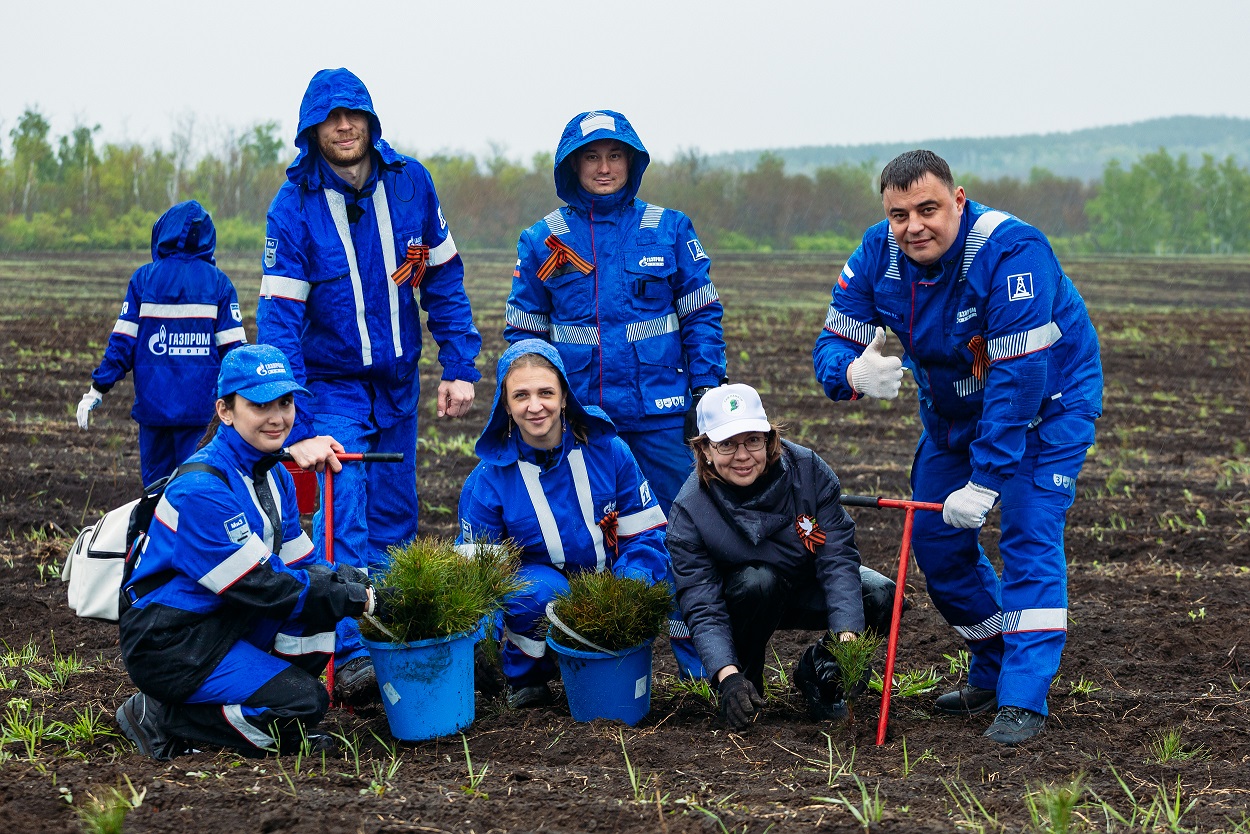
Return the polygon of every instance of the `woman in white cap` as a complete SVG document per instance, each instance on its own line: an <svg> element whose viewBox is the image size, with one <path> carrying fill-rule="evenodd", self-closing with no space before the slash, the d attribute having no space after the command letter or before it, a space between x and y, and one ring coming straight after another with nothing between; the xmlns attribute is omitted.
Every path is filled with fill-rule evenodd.
<svg viewBox="0 0 1250 834"><path fill-rule="evenodd" d="M765 648L773 633L781 627L828 631L803 654L793 677L814 719L827 720L843 714L845 698L837 665L824 645L827 638L851 640L868 626L880 632L889 626L895 583L861 564L854 537L854 523L839 503L840 484L832 469L813 451L781 439L779 429L769 421L757 392L743 383L711 389L697 405L698 434L691 442L697 467L674 500L667 533L679 604L704 665L718 687L723 721L733 730L749 726L762 706Z"/></svg>
<svg viewBox="0 0 1250 834"><path fill-rule="evenodd" d="M282 352L269 345L248 345L230 352L223 361L217 384L216 417L203 446L175 471L157 505L148 533L136 542L122 583L121 650L129 675L140 691L120 706L116 718L125 735L147 756L164 760L199 747L229 747L249 755L298 750L303 744L318 750L333 749L331 736L314 731L328 709L328 694L318 679L334 649L334 628L340 619L374 612L381 604L363 573L343 565L336 569L317 559L308 536L301 530L292 477L277 461L295 420L294 392L302 392Z"/></svg>

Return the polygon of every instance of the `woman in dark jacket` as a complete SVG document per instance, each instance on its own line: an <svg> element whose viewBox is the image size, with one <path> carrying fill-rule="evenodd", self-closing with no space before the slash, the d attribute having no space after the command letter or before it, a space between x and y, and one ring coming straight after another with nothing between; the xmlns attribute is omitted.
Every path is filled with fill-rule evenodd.
<svg viewBox="0 0 1250 834"><path fill-rule="evenodd" d="M850 640L868 627L882 633L888 626L893 604L894 582L861 565L854 537L854 523L839 503L840 485L832 469L813 451L781 439L777 428L769 422L757 392L749 386L735 383L711 390L699 402L697 412L699 435L691 441L697 467L674 500L666 540L672 558L678 601L704 665L718 685L723 719L734 730L750 724L762 703L765 648L778 628L828 629L801 659L793 677L816 720L832 719L842 712L844 699L838 667L824 645L827 638Z"/></svg>

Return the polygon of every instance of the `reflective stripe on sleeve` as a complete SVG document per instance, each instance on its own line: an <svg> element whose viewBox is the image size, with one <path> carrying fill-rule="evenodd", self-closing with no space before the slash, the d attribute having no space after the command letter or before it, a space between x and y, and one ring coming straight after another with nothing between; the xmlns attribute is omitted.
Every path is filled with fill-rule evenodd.
<svg viewBox="0 0 1250 834"><path fill-rule="evenodd" d="M684 318L691 313L720 300L718 292L713 284L709 283L702 287L678 299L676 305L677 313L680 318Z"/></svg>
<svg viewBox="0 0 1250 834"><path fill-rule="evenodd" d="M453 259L458 253L454 240L449 232L444 242L430 249L429 256L429 266L438 266L446 263Z"/></svg>
<svg viewBox="0 0 1250 834"><path fill-rule="evenodd" d="M244 328L242 326L215 332L215 342L218 347L240 341L245 341L246 335Z"/></svg>
<svg viewBox="0 0 1250 834"><path fill-rule="evenodd" d="M119 318L116 322L112 332L136 338L138 334L138 326L137 322L130 322Z"/></svg>
<svg viewBox="0 0 1250 834"><path fill-rule="evenodd" d="M661 508L657 505L638 512L619 516L617 524L617 536L626 537L636 535L642 532L662 526L666 524L666 518Z"/></svg>
<svg viewBox="0 0 1250 834"><path fill-rule="evenodd" d="M379 179L372 199L377 220L377 225L386 276L391 276L396 272L398 267L395 250L395 242L389 206L384 183ZM403 353L400 331L400 320L398 286L392 279L386 282L388 290L388 298L394 355L399 358Z"/></svg>
<svg viewBox="0 0 1250 834"><path fill-rule="evenodd" d="M166 495L163 493L154 512L154 518L173 532L177 533L179 521L179 512L171 503Z"/></svg>
<svg viewBox="0 0 1250 834"><path fill-rule="evenodd" d="M987 639L997 636L1002 632L1002 615L1000 611L982 622L971 626L965 626L953 625L954 630L967 640L976 641Z"/></svg>
<svg viewBox="0 0 1250 834"><path fill-rule="evenodd" d="M223 715L227 722L249 743L253 746L263 750L276 750L278 745L272 737L247 721L242 712L242 705L234 704L227 704L222 706Z"/></svg>
<svg viewBox="0 0 1250 834"><path fill-rule="evenodd" d="M603 539L603 532L594 516L594 502L582 448L574 448L567 456L582 516L592 540L596 553L596 570L601 571L605 568L607 559Z"/></svg>
<svg viewBox="0 0 1250 834"><path fill-rule="evenodd" d="M558 343L566 343L588 345L600 345L600 337L599 328L592 326L580 326L552 324L550 330L551 341Z"/></svg>
<svg viewBox="0 0 1250 834"><path fill-rule="evenodd" d="M219 595L258 565L270 552L261 539L253 533L242 546L198 580L200 585Z"/></svg>
<svg viewBox="0 0 1250 834"><path fill-rule="evenodd" d="M313 549L313 543L306 533L301 531L300 535L282 544L278 554L284 564L291 565L305 558L311 554Z"/></svg>
<svg viewBox="0 0 1250 834"><path fill-rule="evenodd" d="M363 286L346 212L345 199L343 195L332 189L325 187L324 191L331 214L348 262L350 277L353 289L356 319L361 345L362 364L367 367L372 365L372 348L365 317L363 290Z"/></svg>
<svg viewBox="0 0 1250 834"><path fill-rule="evenodd" d="M558 526L540 482L541 467L526 461L517 461L529 497L535 513L551 564L556 567L562 567L565 563L565 556Z"/></svg>
<svg viewBox="0 0 1250 834"><path fill-rule="evenodd" d="M1067 631L1067 608L1038 608L1004 612L1002 629L1003 633L1010 633L1044 631Z"/></svg>
<svg viewBox="0 0 1250 834"><path fill-rule="evenodd" d="M307 281L276 275L264 274L262 278L259 296L271 299L276 297L301 302L306 302L312 285Z"/></svg>
<svg viewBox="0 0 1250 834"><path fill-rule="evenodd" d="M987 348L991 361L997 361L1015 358L1047 348L1060 339L1062 334L1057 325L1052 321L1044 325L1024 332L996 338L989 340Z"/></svg>
<svg viewBox="0 0 1250 834"><path fill-rule="evenodd" d="M551 329L549 316L545 315L527 312L512 304L507 304L505 313L506 323L514 328L544 335L548 335Z"/></svg>
<svg viewBox="0 0 1250 834"><path fill-rule="evenodd" d="M635 342L661 335L680 331L680 322L676 313L671 313L662 317L645 321L628 323L626 327L626 339L630 342Z"/></svg>
<svg viewBox="0 0 1250 834"><path fill-rule="evenodd" d="M546 642L519 634L505 627L504 632L504 639L514 645L529 657L537 659L543 657L547 650Z"/></svg>
<svg viewBox="0 0 1250 834"><path fill-rule="evenodd" d="M328 654L333 653L335 646L335 631L331 631L316 634L300 636L278 633L274 640L274 651L285 656L296 656L314 654Z"/></svg>
<svg viewBox="0 0 1250 834"><path fill-rule="evenodd" d="M873 340L876 328L872 325L855 320L838 311L831 303L825 322L824 328L842 337L866 346Z"/></svg>
<svg viewBox="0 0 1250 834"><path fill-rule="evenodd" d="M215 319L217 315L217 309L215 305L209 304L166 304L144 303L140 306L140 318L163 318L167 319L188 318L206 318Z"/></svg>

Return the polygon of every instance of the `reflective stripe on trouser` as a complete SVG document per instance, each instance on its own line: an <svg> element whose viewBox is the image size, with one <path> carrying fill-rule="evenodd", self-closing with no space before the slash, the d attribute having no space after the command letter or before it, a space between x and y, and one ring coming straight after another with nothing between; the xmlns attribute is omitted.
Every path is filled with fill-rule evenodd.
<svg viewBox="0 0 1250 834"><path fill-rule="evenodd" d="M1058 669L1066 637L1067 575L1063 541L1066 512L1075 494L1075 483L1089 445L1085 443L1043 444L1037 431L1027 433L1025 455L1015 475L1002 485L1000 552L1004 567L1001 583L978 541L978 531L953 528L944 523L939 512L916 513L912 542L918 566L924 571L931 599L942 614L966 639L972 658L968 681L971 685L997 690L999 704L1022 707L1047 714L1046 695ZM971 466L966 453L942 452L926 433L918 446L911 477L914 500L940 503L970 480Z"/></svg>
<svg viewBox="0 0 1250 834"><path fill-rule="evenodd" d="M352 418L333 414L316 414L313 421L317 435L331 435L349 452L401 452L406 456L403 463L362 464L353 462L344 464L342 470L334 475L334 560L372 572L387 568L386 548L395 545L404 545L416 536L418 528L418 505L415 479L416 415L383 429L368 425ZM339 664L366 654L355 619L347 618L338 624L335 662ZM313 519L313 542L318 559L324 556L324 513L319 511ZM324 497L324 475L319 475L319 481Z"/></svg>
<svg viewBox="0 0 1250 834"><path fill-rule="evenodd" d="M142 483L146 487L169 475L194 452L197 444L204 434L206 427L154 427L139 425L139 446Z"/></svg>
<svg viewBox="0 0 1250 834"><path fill-rule="evenodd" d="M261 620L250 632L232 646L203 684L182 704L167 704L162 724L170 732L195 744L228 746L253 756L278 747L288 751L297 749L303 738L322 720L329 706L328 694L319 679L329 657L324 653L304 655L297 660L278 657L271 653L274 639L279 635L301 635L305 627L296 621Z"/></svg>
<svg viewBox="0 0 1250 834"><path fill-rule="evenodd" d="M630 448L661 508L667 517L674 499L693 469L693 461L689 447L684 443L684 427L680 425L672 428L618 433Z"/></svg>

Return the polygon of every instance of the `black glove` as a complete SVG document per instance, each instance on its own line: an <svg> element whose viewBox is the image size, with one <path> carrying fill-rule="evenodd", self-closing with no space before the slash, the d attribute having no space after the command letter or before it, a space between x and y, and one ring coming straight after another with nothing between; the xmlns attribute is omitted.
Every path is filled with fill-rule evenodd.
<svg viewBox="0 0 1250 834"><path fill-rule="evenodd" d="M374 596L374 607L371 615L385 625L390 625L392 621L392 613L398 601L400 595L397 589L389 587L375 587L373 588Z"/></svg>
<svg viewBox="0 0 1250 834"><path fill-rule="evenodd" d="M718 685L721 719L732 730L742 730L751 724L755 716L764 704L764 699L756 690L752 683L740 672L735 672L722 679Z"/></svg>
<svg viewBox="0 0 1250 834"><path fill-rule="evenodd" d="M695 437L699 435L697 420L697 409L700 399L712 388L708 387L701 387L696 389L692 393L692 400L689 408L686 413L684 427L684 439L687 444Z"/></svg>
<svg viewBox="0 0 1250 834"><path fill-rule="evenodd" d="M340 578L345 582L371 586L372 582L366 572L355 567L344 563L335 563L335 571Z"/></svg>
<svg viewBox="0 0 1250 834"><path fill-rule="evenodd" d="M861 566L860 571L862 598L866 628L885 636L890 633L896 584L893 580L872 569ZM910 599L904 597L902 610L906 612L911 606Z"/></svg>

